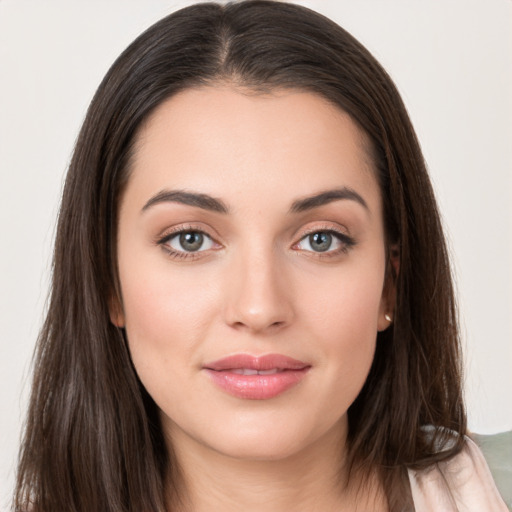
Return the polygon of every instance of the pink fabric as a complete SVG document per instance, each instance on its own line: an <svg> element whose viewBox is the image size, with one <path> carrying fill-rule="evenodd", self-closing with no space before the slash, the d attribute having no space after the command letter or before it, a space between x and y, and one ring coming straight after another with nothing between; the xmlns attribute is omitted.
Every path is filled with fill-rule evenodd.
<svg viewBox="0 0 512 512"><path fill-rule="evenodd" d="M466 447L460 454L450 460L440 463L431 470L423 471L417 471L409 470L409 476L415 508L415 512L508 512L508 509L501 497L495 485L489 469L481 451L471 439L467 438Z"/></svg>

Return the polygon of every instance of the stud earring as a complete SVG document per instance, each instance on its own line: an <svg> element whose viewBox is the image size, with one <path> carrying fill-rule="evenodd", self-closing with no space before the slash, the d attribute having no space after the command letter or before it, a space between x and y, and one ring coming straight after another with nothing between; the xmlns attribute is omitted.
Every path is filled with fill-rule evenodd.
<svg viewBox="0 0 512 512"><path fill-rule="evenodd" d="M392 319L390 315L386 313L384 316L385 318L388 322L392 322Z"/></svg>

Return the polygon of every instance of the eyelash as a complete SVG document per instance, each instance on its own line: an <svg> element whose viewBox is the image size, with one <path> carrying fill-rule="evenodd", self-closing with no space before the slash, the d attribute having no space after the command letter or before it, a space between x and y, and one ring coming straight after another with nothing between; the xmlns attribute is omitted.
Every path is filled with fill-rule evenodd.
<svg viewBox="0 0 512 512"><path fill-rule="evenodd" d="M322 259L332 258L349 252L356 244L356 240L347 234L337 230L330 226L319 227L315 225L315 228L308 230L304 233L302 235L299 241L292 246L296 246L308 237L314 234L320 233L324 233L332 235L341 243L341 247L335 250L328 250L324 252L308 251L304 251L312 254L316 257Z"/></svg>
<svg viewBox="0 0 512 512"><path fill-rule="evenodd" d="M189 259L189 260L198 258L203 251L191 252L173 250L168 244L173 238L185 233L197 233L207 237L213 241L212 237L201 228L190 225L181 226L168 232L162 237L158 239L156 243L161 246L164 251L173 259Z"/></svg>
<svg viewBox="0 0 512 512"><path fill-rule="evenodd" d="M335 250L328 250L324 252L308 251L303 251L314 254L316 258L325 259L335 257L349 252L356 244L355 239L344 233L330 227L316 227L303 233L300 239L291 247L295 247L308 237L314 234L323 233L332 235L343 245ZM190 225L185 226L181 226L168 232L163 236L157 239L156 243L173 259L189 260L193 260L201 257L201 253L206 251L189 252L172 250L168 244L173 238L185 233L198 233L212 240L215 245L216 243L210 235L200 228Z"/></svg>

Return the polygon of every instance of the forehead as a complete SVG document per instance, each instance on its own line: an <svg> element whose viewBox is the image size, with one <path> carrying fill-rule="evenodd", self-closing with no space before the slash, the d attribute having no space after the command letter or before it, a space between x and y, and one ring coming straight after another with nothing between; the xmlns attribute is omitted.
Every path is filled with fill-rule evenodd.
<svg viewBox="0 0 512 512"><path fill-rule="evenodd" d="M308 92L293 90L281 90L268 94L258 94L228 87L219 86L188 89L168 99L157 108L141 127L136 139L130 181L145 195L154 194L158 188L191 188L218 196L240 197L248 191L259 194L268 201L276 195L270 193L280 189L283 198L288 190L296 196L307 195L317 190L346 186L371 190L379 196L367 136L346 113L318 95Z"/></svg>

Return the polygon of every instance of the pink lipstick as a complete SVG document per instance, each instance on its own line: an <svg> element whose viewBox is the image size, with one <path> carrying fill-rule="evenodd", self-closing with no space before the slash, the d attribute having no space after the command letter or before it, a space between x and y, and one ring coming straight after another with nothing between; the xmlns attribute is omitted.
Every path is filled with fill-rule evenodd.
<svg viewBox="0 0 512 512"><path fill-rule="evenodd" d="M236 354L205 364L203 368L215 384L228 393L239 398L255 400L269 399L279 395L297 384L304 378L311 366L301 361L279 354L271 354L260 356L254 356L247 354Z"/></svg>

